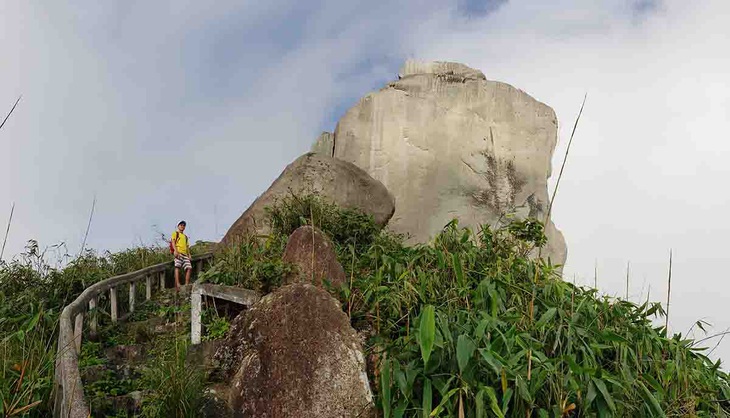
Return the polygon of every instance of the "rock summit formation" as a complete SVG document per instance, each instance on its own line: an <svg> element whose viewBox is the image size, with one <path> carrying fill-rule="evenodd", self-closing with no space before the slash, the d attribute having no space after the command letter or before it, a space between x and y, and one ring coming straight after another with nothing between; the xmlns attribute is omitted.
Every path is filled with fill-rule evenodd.
<svg viewBox="0 0 730 418"><path fill-rule="evenodd" d="M551 159L557 140L557 119L554 110L511 85L487 79L482 72L457 63L440 62L422 63L409 61L402 68L398 78L379 91L366 95L341 118L334 133L323 133L313 146L313 151L356 165L381 182L396 198L396 211L388 226L396 232L409 234L412 242L426 242L454 218L459 218L461 226L493 225L506 219L505 215L512 214L518 218L533 217L545 221L548 204L547 180L551 174ZM559 265L565 262L567 251L564 238L549 219L545 228L549 241L543 253Z"/></svg>

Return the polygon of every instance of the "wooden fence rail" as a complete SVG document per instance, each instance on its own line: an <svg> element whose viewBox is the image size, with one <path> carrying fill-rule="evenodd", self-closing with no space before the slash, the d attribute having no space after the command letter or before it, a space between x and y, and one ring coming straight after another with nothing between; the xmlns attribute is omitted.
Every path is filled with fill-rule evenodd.
<svg viewBox="0 0 730 418"><path fill-rule="evenodd" d="M159 278L159 289L165 289L165 272L172 267L172 262L165 262L133 272L109 278L94 284L85 289L80 296L64 308L60 316L58 346L56 356L54 417L65 418L89 418L90 410L85 398L78 363L78 357L81 350L84 319L88 319L90 336L97 335L98 329L96 311L99 296L106 292L110 293L110 314L112 322L118 322L119 316L117 289L121 286L129 284L129 313L134 312L136 297L136 284L144 281L146 288L146 300L151 300L153 279ZM193 266L198 274L202 271L204 263L212 258L212 253L206 253L192 257Z"/></svg>

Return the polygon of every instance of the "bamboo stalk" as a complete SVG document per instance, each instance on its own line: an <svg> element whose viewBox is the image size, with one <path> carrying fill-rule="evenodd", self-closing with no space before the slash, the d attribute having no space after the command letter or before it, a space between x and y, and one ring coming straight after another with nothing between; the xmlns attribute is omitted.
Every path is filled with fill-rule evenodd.
<svg viewBox="0 0 730 418"><path fill-rule="evenodd" d="M3 243L2 248L0 251L0 260L1 262L3 256L6 245L7 239L8 237L14 211L15 203L13 203L11 207L11 210L8 223L7 225L6 232Z"/></svg>
<svg viewBox="0 0 730 418"><path fill-rule="evenodd" d="M673 252L670 248L669 264L668 279L668 287L667 294L666 309L665 328L667 331L668 336L668 326L670 307L671 284L672 266L672 258Z"/></svg>
<svg viewBox="0 0 730 418"><path fill-rule="evenodd" d="M6 116L3 121L0 125L0 129L3 127L15 109L22 97L22 95L18 97L18 98L7 115Z"/></svg>
<svg viewBox="0 0 730 418"><path fill-rule="evenodd" d="M571 145L580 119L584 108L587 97L587 93L585 93L583 101L580 110L573 127L568 144L554 189L552 195L549 200L548 207L545 218L543 224L547 226L548 220L549 221L553 205L557 192L560 181L562 177L565 166L568 158ZM538 258L541 258L542 254L542 250L543 246L540 246L538 250Z"/></svg>
<svg viewBox="0 0 730 418"><path fill-rule="evenodd" d="M91 208L90 215L88 221L86 230L82 241L82 245L79 254L80 257L83 253L87 239L89 233L92 220L95 209L96 199L96 195L94 195Z"/></svg>
<svg viewBox="0 0 730 418"><path fill-rule="evenodd" d="M561 167L552 196L550 199L544 223L546 225L550 218L552 208L557 192L558 188L569 154L569 152L574 136L576 130L584 108L587 97L587 93L585 93L583 101L578 116L575 121ZM533 283L533 287L532 296L530 304L530 324L532 325L534 313L533 313L535 297L535 287L537 279L537 271ZM530 348L528 351L528 367L527 380L530 381L531 377L532 352ZM539 247L538 254L538 258L541 258L542 246Z"/></svg>
<svg viewBox="0 0 730 418"><path fill-rule="evenodd" d="M571 145L580 119L584 108L587 97L587 93L586 93L583 100L578 116L576 119L566 150L559 174L549 203L544 223L546 224L550 218L551 213L554 202L558 189L559 184L562 177L565 166L568 158Z"/></svg>

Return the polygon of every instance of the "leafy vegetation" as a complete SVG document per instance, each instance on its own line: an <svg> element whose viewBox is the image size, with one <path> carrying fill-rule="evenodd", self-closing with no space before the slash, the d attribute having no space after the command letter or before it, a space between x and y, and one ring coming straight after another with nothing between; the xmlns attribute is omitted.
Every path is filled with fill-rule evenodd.
<svg viewBox="0 0 730 418"><path fill-rule="evenodd" d="M451 223L428 245L405 246L401 238L376 229L370 220L359 218L366 225L354 224L358 231L371 231L371 236L358 236L359 246L344 233L333 233L339 226L321 225L336 243L341 261L352 281L341 291L343 306L356 328L371 335L367 350L378 362L373 378L384 417L428 417L432 416L483 417L535 416L540 417L597 417L730 416L730 385L718 362L712 362L693 341L678 335L668 337L665 328L653 325L652 319L665 314L659 303L640 304L599 296L596 290L565 283L547 261L530 257L535 247L546 243L542 225L536 220L517 221L495 231L485 226L478 233L459 228L457 220ZM288 203L278 208L278 218L308 222L317 211L305 205ZM298 224L284 222L280 232L286 233Z"/></svg>
<svg viewBox="0 0 730 418"><path fill-rule="evenodd" d="M145 387L152 391L145 397L143 407L143 416L148 417L195 418L199 417L205 404L204 392L205 378L204 373L197 365L186 363L186 357L188 350L189 336L174 339L173 345L158 355L151 367L147 369L143 377Z"/></svg>
<svg viewBox="0 0 730 418"><path fill-rule="evenodd" d="M203 336L203 340L206 341L217 340L225 337L230 328L230 320L225 316L219 315L215 309L209 309L204 310L202 314L202 324L205 330L205 334Z"/></svg>
<svg viewBox="0 0 730 418"><path fill-rule="evenodd" d="M22 416L35 417L50 417L52 406L50 400L52 393L58 317L62 309L82 292L84 288L96 282L118 274L135 270L164 261L170 261L165 248L147 247L134 248L117 253L106 253L99 255L89 250L68 262L64 268L53 266L48 262L48 254L40 248L36 241L30 240L24 252L11 262L0 262L0 417ZM108 323L108 300L102 297L99 303L100 324Z"/></svg>
<svg viewBox="0 0 730 418"><path fill-rule="evenodd" d="M267 237L249 237L237 245L224 248L217 252L211 267L200 275L199 281L231 286L238 286L258 291L262 293L267 293L279 286L283 277L291 270L291 266L283 262L281 258L286 244L286 237L278 236Z"/></svg>
<svg viewBox="0 0 730 418"><path fill-rule="evenodd" d="M281 284L281 278L293 268L281 260L288 235L299 226L310 223L331 236L349 281L335 292L356 329L367 336L366 353L371 363L371 382L383 417L664 417L674 416L717 417L730 416L730 387L727 374L693 341L678 334L670 336L655 320L665 314L660 303L639 304L600 296L597 291L562 281L553 265L535 257L535 248L546 244L542 225L536 220L515 221L499 230L484 226L477 233L452 222L428 244L408 246L401 237L379 229L371 218L356 211L340 209L314 196L288 197L269 210L271 235L251 238L241 244L218 252L210 269L202 274L200 280L270 292ZM170 258L163 249L134 249L118 254L97 255L88 251L61 269L50 267L32 242L27 252L14 262L0 265L0 351L2 366L0 417L49 415L57 319L60 309L90 284L121 272L134 270ZM101 395L144 390L144 416L197 416L204 404L204 372L185 363L187 338L184 329L169 338L155 337L152 358L138 383L103 376L86 390ZM153 338L142 331L110 327L103 298L99 304L102 344L85 342L80 359L82 369L104 364L103 347L149 341ZM174 322L189 308L178 304L160 304L153 302L140 305L131 320L141 321L151 317ZM207 339L218 339L228 331L229 321L209 308L203 318Z"/></svg>

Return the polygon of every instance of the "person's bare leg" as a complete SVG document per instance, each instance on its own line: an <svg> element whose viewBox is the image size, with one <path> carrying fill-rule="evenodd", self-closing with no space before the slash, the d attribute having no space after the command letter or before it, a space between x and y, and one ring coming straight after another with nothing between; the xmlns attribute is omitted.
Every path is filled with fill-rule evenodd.
<svg viewBox="0 0 730 418"><path fill-rule="evenodd" d="M174 277L175 275L175 287L176 291L179 290L180 285L179 276L179 268L175 268Z"/></svg>
<svg viewBox="0 0 730 418"><path fill-rule="evenodd" d="M191 273L192 269L186 269L186 271L185 284L188 285L190 284Z"/></svg>

